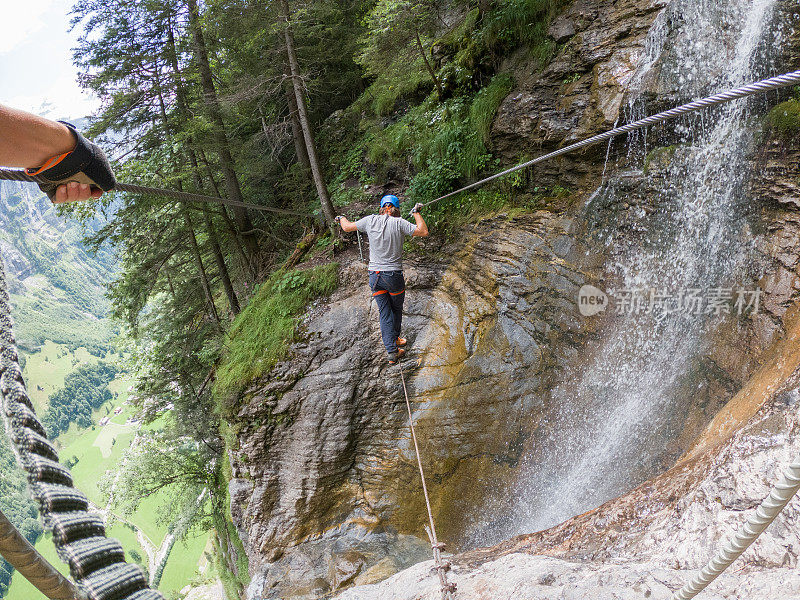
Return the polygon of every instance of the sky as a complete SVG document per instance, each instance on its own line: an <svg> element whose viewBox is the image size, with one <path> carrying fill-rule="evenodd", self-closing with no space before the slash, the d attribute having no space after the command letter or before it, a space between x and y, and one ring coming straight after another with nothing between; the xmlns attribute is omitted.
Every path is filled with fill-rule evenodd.
<svg viewBox="0 0 800 600"><path fill-rule="evenodd" d="M76 45L80 27L69 33L69 13L74 0L0 0L0 103L56 119L75 119L86 116L98 107L99 103L96 97L81 88L77 82L77 70L72 63L72 48Z"/></svg>

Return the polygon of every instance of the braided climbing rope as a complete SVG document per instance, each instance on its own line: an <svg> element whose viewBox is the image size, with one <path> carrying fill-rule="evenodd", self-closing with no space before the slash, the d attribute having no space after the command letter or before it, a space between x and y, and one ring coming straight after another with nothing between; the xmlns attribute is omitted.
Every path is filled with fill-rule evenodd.
<svg viewBox="0 0 800 600"><path fill-rule="evenodd" d="M414 426L411 406L405 380L402 364L402 360L398 358L398 365L409 418L409 424L422 483L422 487L430 525L426 527L430 540L434 558L434 568L440 580L441 590L443 600L450 600L457 584L448 582L447 573L451 567L450 563L442 559L441 553L446 547L444 543L438 541L425 477Z"/></svg>
<svg viewBox="0 0 800 600"><path fill-rule="evenodd" d="M46 433L27 394L19 363L11 316L11 310L2 258L0 256L0 390L2 394L4 411L9 424L9 433L20 463L27 474L31 495L37 501L45 526L51 530L58 554L69 566L72 577L89 600L164 600L159 592L149 589L145 576L140 567L125 562L123 548L117 540L106 538L104 523L101 517L89 511L89 502L86 496L74 488L69 469L59 463L56 448L46 439Z"/></svg>
<svg viewBox="0 0 800 600"><path fill-rule="evenodd" d="M794 496L800 488L800 455L789 465L781 478L755 512L723 547L691 581L673 595L672 600L689 600L693 598L713 581L739 557L758 537L772 522Z"/></svg>

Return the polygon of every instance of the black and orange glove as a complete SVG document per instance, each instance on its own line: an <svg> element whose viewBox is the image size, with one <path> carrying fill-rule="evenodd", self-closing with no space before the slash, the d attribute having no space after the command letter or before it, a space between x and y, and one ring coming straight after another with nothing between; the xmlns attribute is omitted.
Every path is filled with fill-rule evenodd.
<svg viewBox="0 0 800 600"><path fill-rule="evenodd" d="M55 199L55 194L58 187L73 181L90 185L94 189L109 191L114 188L116 181L109 162L103 151L95 144L87 139L70 123L59 121L70 129L76 141L76 146L72 151L49 159L40 167L26 169L27 174L36 177L40 180L39 187L47 194L51 201Z"/></svg>

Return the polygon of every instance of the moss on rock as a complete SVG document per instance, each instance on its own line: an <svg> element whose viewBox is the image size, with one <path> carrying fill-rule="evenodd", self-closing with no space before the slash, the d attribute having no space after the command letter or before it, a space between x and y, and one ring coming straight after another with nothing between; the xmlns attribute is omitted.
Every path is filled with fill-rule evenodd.
<svg viewBox="0 0 800 600"><path fill-rule="evenodd" d="M769 128L773 133L783 137L796 137L800 131L800 99L795 98L786 101L779 104L767 113L766 118L766 122Z"/></svg>

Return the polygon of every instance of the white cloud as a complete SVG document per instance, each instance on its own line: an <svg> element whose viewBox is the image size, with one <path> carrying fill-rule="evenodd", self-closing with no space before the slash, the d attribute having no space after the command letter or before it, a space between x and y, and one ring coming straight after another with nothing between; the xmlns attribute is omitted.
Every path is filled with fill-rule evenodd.
<svg viewBox="0 0 800 600"><path fill-rule="evenodd" d="M95 96L80 88L74 80L74 72L69 72L50 84L47 88L32 94L21 94L10 97L3 98L3 102L11 106L37 114L55 119L78 118L87 116L98 108L99 101Z"/></svg>
<svg viewBox="0 0 800 600"><path fill-rule="evenodd" d="M72 47L77 45L79 30L69 32L69 15L74 0L0 0L0 100L11 106L53 118L76 118L86 116L98 107L97 99L77 85L77 70L72 63Z"/></svg>
<svg viewBox="0 0 800 600"><path fill-rule="evenodd" d="M0 55L7 53L39 32L44 26L42 18L46 13L54 9L61 12L63 3L61 0L28 0L21 2L14 0L0 0L0 14L2 14L2 25L0 29Z"/></svg>

